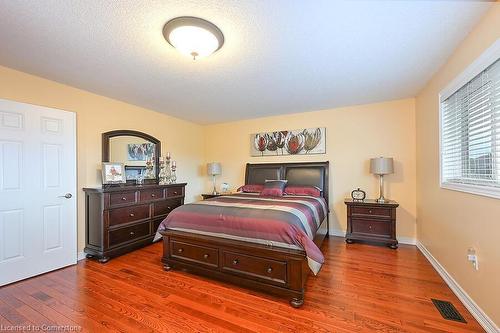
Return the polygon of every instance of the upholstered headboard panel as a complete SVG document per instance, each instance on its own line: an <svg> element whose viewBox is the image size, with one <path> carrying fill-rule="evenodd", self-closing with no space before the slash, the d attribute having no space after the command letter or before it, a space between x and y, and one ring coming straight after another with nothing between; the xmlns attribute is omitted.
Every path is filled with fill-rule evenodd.
<svg viewBox="0 0 500 333"><path fill-rule="evenodd" d="M253 164L247 164L246 175L245 180L245 184L263 184L266 179L282 179L282 169L281 165Z"/></svg>
<svg viewBox="0 0 500 333"><path fill-rule="evenodd" d="M303 185L316 186L322 191L322 195L328 203L328 185L329 161L324 162L313 162L291 163L274 163L252 164L248 163L246 166L245 179L245 184L263 184L266 179L287 179L289 185Z"/></svg>

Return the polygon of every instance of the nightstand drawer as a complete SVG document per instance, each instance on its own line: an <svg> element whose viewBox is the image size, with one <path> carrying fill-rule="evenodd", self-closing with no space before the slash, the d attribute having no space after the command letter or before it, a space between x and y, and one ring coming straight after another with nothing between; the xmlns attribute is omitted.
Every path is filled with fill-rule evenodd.
<svg viewBox="0 0 500 333"><path fill-rule="evenodd" d="M359 233L373 235L390 238L392 233L391 226L390 222L372 220L358 219L352 218L351 223L352 233Z"/></svg>
<svg viewBox="0 0 500 333"><path fill-rule="evenodd" d="M352 207L351 208L351 212L352 216L371 216L389 218L391 217L391 213L392 209L391 208L377 207L368 207L358 206L354 206Z"/></svg>

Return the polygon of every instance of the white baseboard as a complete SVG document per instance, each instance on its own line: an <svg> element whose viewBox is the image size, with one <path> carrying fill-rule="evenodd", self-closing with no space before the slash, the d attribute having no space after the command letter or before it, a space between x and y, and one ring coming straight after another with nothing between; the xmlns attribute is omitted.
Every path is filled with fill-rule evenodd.
<svg viewBox="0 0 500 333"><path fill-rule="evenodd" d="M404 237L397 236L397 239L400 244L415 245L416 245L416 238ZM339 229L330 229L329 231L329 235L343 237L345 237L346 231Z"/></svg>
<svg viewBox="0 0 500 333"><path fill-rule="evenodd" d="M83 252L78 252L77 255L77 261L79 261L85 259L86 259L86 255L85 252L81 251Z"/></svg>
<svg viewBox="0 0 500 333"><path fill-rule="evenodd" d="M330 229L329 231L329 235L343 237L345 237L345 231L339 230L341 229Z"/></svg>
<svg viewBox="0 0 500 333"><path fill-rule="evenodd" d="M434 268L439 274L454 293L474 317L485 330L486 332L491 333L499 333L500 331L496 325L472 299L444 268L432 255L422 243L417 242L417 247L428 260Z"/></svg>

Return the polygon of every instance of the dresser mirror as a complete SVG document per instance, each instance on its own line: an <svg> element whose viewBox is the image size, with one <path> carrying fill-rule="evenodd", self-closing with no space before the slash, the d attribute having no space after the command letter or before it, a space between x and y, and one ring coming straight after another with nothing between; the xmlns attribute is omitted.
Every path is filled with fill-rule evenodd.
<svg viewBox="0 0 500 333"><path fill-rule="evenodd" d="M102 162L108 162L123 163L125 170L127 184L134 184L143 182L146 184L153 184L158 182L159 166L159 157L161 153L161 145L159 140L145 133L131 130L116 130L108 132L102 134Z"/></svg>

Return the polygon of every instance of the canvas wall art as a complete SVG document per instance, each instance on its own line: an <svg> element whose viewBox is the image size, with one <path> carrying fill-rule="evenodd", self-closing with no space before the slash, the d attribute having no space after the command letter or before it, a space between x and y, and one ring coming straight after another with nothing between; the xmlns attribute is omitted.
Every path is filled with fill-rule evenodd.
<svg viewBox="0 0 500 333"><path fill-rule="evenodd" d="M268 156L295 155L318 154L322 154L326 153L326 128L312 128L287 131L279 131L263 133L259 133L251 135L251 156Z"/></svg>
<svg viewBox="0 0 500 333"><path fill-rule="evenodd" d="M128 158L129 161L144 161L151 160L154 158L154 154L155 146L153 143L142 143L140 144L128 144L127 148Z"/></svg>

